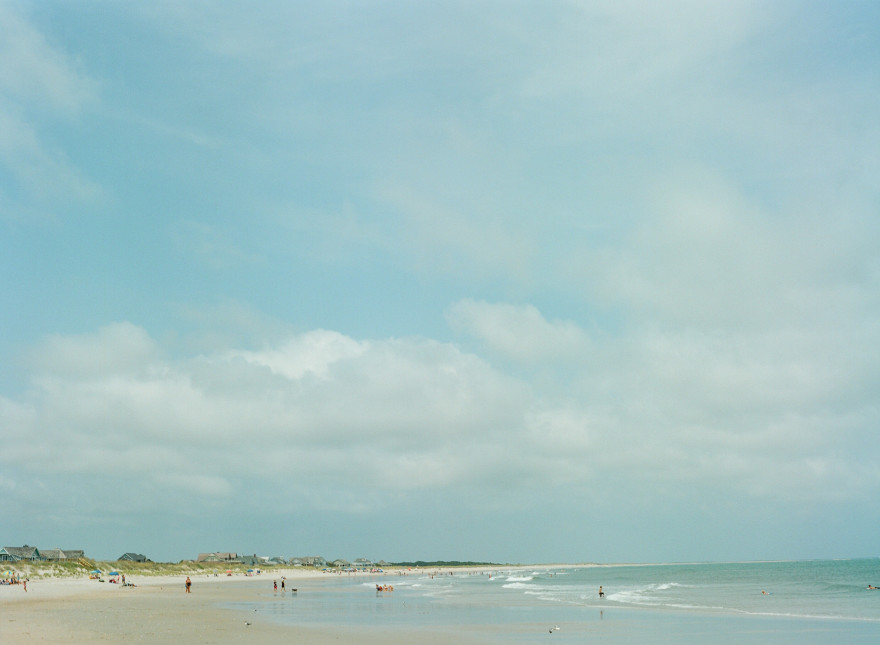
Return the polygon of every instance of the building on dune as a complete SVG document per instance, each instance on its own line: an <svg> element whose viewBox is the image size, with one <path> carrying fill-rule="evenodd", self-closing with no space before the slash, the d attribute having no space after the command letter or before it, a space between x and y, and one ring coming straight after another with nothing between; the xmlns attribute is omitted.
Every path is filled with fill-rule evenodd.
<svg viewBox="0 0 880 645"><path fill-rule="evenodd" d="M0 561L14 562L25 561L43 561L47 559L40 551L37 547L26 545L20 547L5 546L0 549Z"/></svg>
<svg viewBox="0 0 880 645"><path fill-rule="evenodd" d="M214 562L237 563L241 562L237 553L229 552L212 552L210 553L200 553L197 558L197 562Z"/></svg>
<svg viewBox="0 0 880 645"><path fill-rule="evenodd" d="M27 561L76 561L85 557L83 550L75 549L63 549L59 548L39 549L36 547L25 545L21 547L12 547L8 546L0 548L0 561L12 562Z"/></svg>

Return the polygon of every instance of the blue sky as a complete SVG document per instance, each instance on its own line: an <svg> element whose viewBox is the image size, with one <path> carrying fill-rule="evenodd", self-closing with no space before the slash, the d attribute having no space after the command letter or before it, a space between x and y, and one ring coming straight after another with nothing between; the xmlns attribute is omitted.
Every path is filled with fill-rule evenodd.
<svg viewBox="0 0 880 645"><path fill-rule="evenodd" d="M3 543L80 548L99 558L134 551L171 561L213 550L350 558L495 560L507 562L660 561L875 556L880 493L880 194L880 15L871 2L509 2L134 3L0 2L0 348L0 490L5 514Z"/></svg>

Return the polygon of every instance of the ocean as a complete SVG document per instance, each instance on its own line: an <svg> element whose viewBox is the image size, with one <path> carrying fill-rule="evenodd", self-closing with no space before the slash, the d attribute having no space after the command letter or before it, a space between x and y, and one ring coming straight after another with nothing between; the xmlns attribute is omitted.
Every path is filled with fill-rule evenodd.
<svg viewBox="0 0 880 645"><path fill-rule="evenodd" d="M690 643L873 643L880 639L880 590L868 590L869 585L880 587L880 558L856 560L597 566L518 569L469 574L445 570L367 575L328 574L326 580L300 580L298 593L273 593L270 578L257 599L229 606L242 611L256 611L273 621L319 628L323 626L350 627L354 630L424 630L469 634L472 641L490 643L530 643L547 638L559 643L605 642ZM376 592L376 584L393 585L394 592ZM600 584L605 595L599 598Z"/></svg>

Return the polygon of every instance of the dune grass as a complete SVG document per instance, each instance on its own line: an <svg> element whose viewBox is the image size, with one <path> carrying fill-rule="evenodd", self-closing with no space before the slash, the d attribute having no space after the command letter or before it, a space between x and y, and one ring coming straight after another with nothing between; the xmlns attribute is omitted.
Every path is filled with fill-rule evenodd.
<svg viewBox="0 0 880 645"><path fill-rule="evenodd" d="M39 579L87 577L92 570L100 570L105 579L111 571L115 571L128 576L152 576L195 575L199 576L226 575L229 570L235 575L244 575L250 568L258 568L263 571L272 571L274 565L261 565L257 567L240 564L214 563L202 563L190 561L183 561L176 563L141 562L121 561L99 561L83 558L77 561L49 561L4 563L0 564L0 575L6 570L14 570L19 577Z"/></svg>

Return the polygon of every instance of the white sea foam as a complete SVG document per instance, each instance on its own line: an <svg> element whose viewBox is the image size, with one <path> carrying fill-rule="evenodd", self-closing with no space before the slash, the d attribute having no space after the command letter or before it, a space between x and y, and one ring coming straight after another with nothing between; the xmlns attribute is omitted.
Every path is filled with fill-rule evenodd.
<svg viewBox="0 0 880 645"><path fill-rule="evenodd" d="M535 576L518 576L512 575L505 579L509 582L525 582L533 580Z"/></svg>
<svg viewBox="0 0 880 645"><path fill-rule="evenodd" d="M678 583L671 582L669 583L662 583L654 586L655 590L661 591L684 586Z"/></svg>

